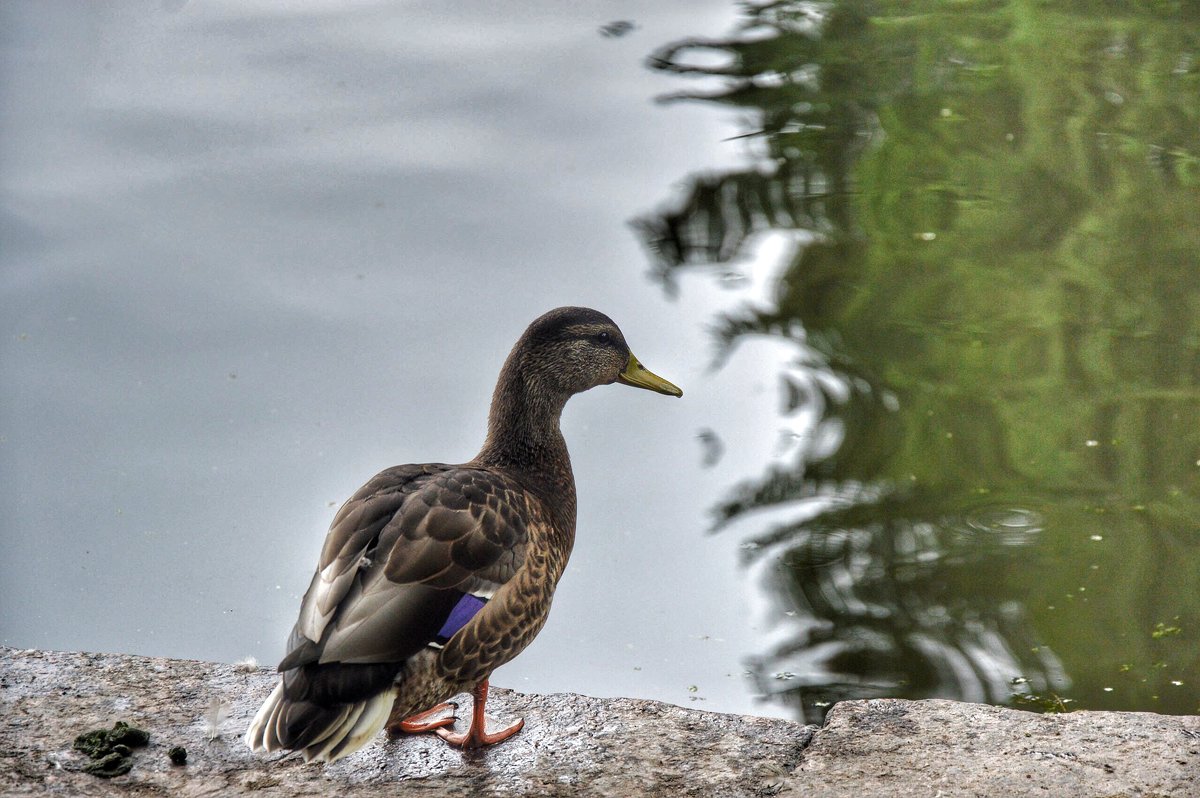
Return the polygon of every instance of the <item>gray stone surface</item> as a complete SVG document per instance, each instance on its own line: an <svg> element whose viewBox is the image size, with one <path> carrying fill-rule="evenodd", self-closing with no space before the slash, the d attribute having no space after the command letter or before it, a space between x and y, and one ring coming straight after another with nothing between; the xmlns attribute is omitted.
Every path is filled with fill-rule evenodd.
<svg viewBox="0 0 1200 798"><path fill-rule="evenodd" d="M532 696L493 687L488 711L502 719L524 717L527 725L514 739L468 756L430 734L378 741L332 766L306 765L296 756L254 755L239 740L250 718L276 678L269 669L240 671L236 666L141 657L0 649L0 794L5 795L291 796L296 795L359 796L672 796L681 795L756 796L779 791L782 776L795 768L812 729L784 721L701 712L650 701L594 698L569 694ZM130 773L106 780L80 772L87 759L71 747L77 733L109 726L122 719L151 732L150 746L135 750ZM166 751L180 744L188 750L188 764L172 766Z"/></svg>
<svg viewBox="0 0 1200 798"><path fill-rule="evenodd" d="M1130 796L1200 796L1200 716L1180 717L1141 713L1079 711L1065 714L1037 714L985 705L940 700L912 701L883 699L838 703L807 749L785 795L867 798L901 796L1055 796L1119 797Z"/></svg>
<svg viewBox="0 0 1200 798"><path fill-rule="evenodd" d="M855 796L1200 796L1200 718L1094 712L1046 715L947 701L872 700L838 704L821 730L785 721L708 713L642 700L593 698L566 694L534 696L494 688L489 707L499 718L526 717L526 728L511 741L468 756L429 735L380 740L334 766L306 765L295 757L252 755L239 741L247 721L274 681L271 671L199 662L114 655L0 650L0 795L20 795L503 796ZM134 750L129 774L106 780L81 772L88 759L71 748L76 734L126 720L151 732L150 746ZM172 765L167 750L182 745L189 751L187 765Z"/></svg>

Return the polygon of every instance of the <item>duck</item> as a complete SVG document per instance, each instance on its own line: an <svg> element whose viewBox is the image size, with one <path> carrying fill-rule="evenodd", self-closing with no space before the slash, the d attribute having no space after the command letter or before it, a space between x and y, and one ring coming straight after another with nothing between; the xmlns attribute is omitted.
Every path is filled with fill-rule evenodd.
<svg viewBox="0 0 1200 798"><path fill-rule="evenodd" d="M485 441L476 457L463 464L428 463L393 466L374 476L343 504L333 519L278 669L278 682L250 723L243 740L254 752L299 752L305 761L333 762L364 747L386 727L389 736L434 732L452 745L474 750L507 739L521 730L523 720L493 729L485 712L491 673L523 651L543 627L575 539L577 498L569 454L559 419L569 397L592 388L615 383L682 398L682 389L645 368L631 351L620 328L605 314L586 307L559 307L535 319L521 335L502 366L491 400ZM455 732L457 706L448 699L469 692L474 700L465 731Z"/></svg>

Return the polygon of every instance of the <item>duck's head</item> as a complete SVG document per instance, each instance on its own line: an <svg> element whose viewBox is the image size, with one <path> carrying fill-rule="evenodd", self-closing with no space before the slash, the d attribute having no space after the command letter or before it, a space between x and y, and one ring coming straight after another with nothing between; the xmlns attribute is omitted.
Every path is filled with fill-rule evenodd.
<svg viewBox="0 0 1200 798"><path fill-rule="evenodd" d="M677 386L647 370L632 353L621 331L609 317L596 310L580 307L561 307L544 314L529 326L513 350L513 355L520 357L520 368L526 380L545 391L556 393L565 397L599 386L616 382L678 397L683 393Z"/></svg>

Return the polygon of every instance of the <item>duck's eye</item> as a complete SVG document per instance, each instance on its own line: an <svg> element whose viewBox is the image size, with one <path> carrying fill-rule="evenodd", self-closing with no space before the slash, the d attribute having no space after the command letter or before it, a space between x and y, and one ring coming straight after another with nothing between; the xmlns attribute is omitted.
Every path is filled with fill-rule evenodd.
<svg viewBox="0 0 1200 798"><path fill-rule="evenodd" d="M610 334L607 332L602 332L596 335L597 342L601 344L607 344L610 342L611 338Z"/></svg>

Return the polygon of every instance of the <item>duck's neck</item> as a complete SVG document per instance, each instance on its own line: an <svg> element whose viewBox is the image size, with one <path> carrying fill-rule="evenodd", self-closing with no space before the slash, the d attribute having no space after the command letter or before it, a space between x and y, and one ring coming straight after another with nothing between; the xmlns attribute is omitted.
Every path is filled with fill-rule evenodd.
<svg viewBox="0 0 1200 798"><path fill-rule="evenodd" d="M555 497L553 505L562 508L564 516L556 521L573 532L575 513L575 489L568 450L560 428L561 413L569 396L540 387L514 358L510 358L503 368L494 393L489 415L487 439L475 461L482 465L503 468L520 476L531 488L547 497Z"/></svg>

